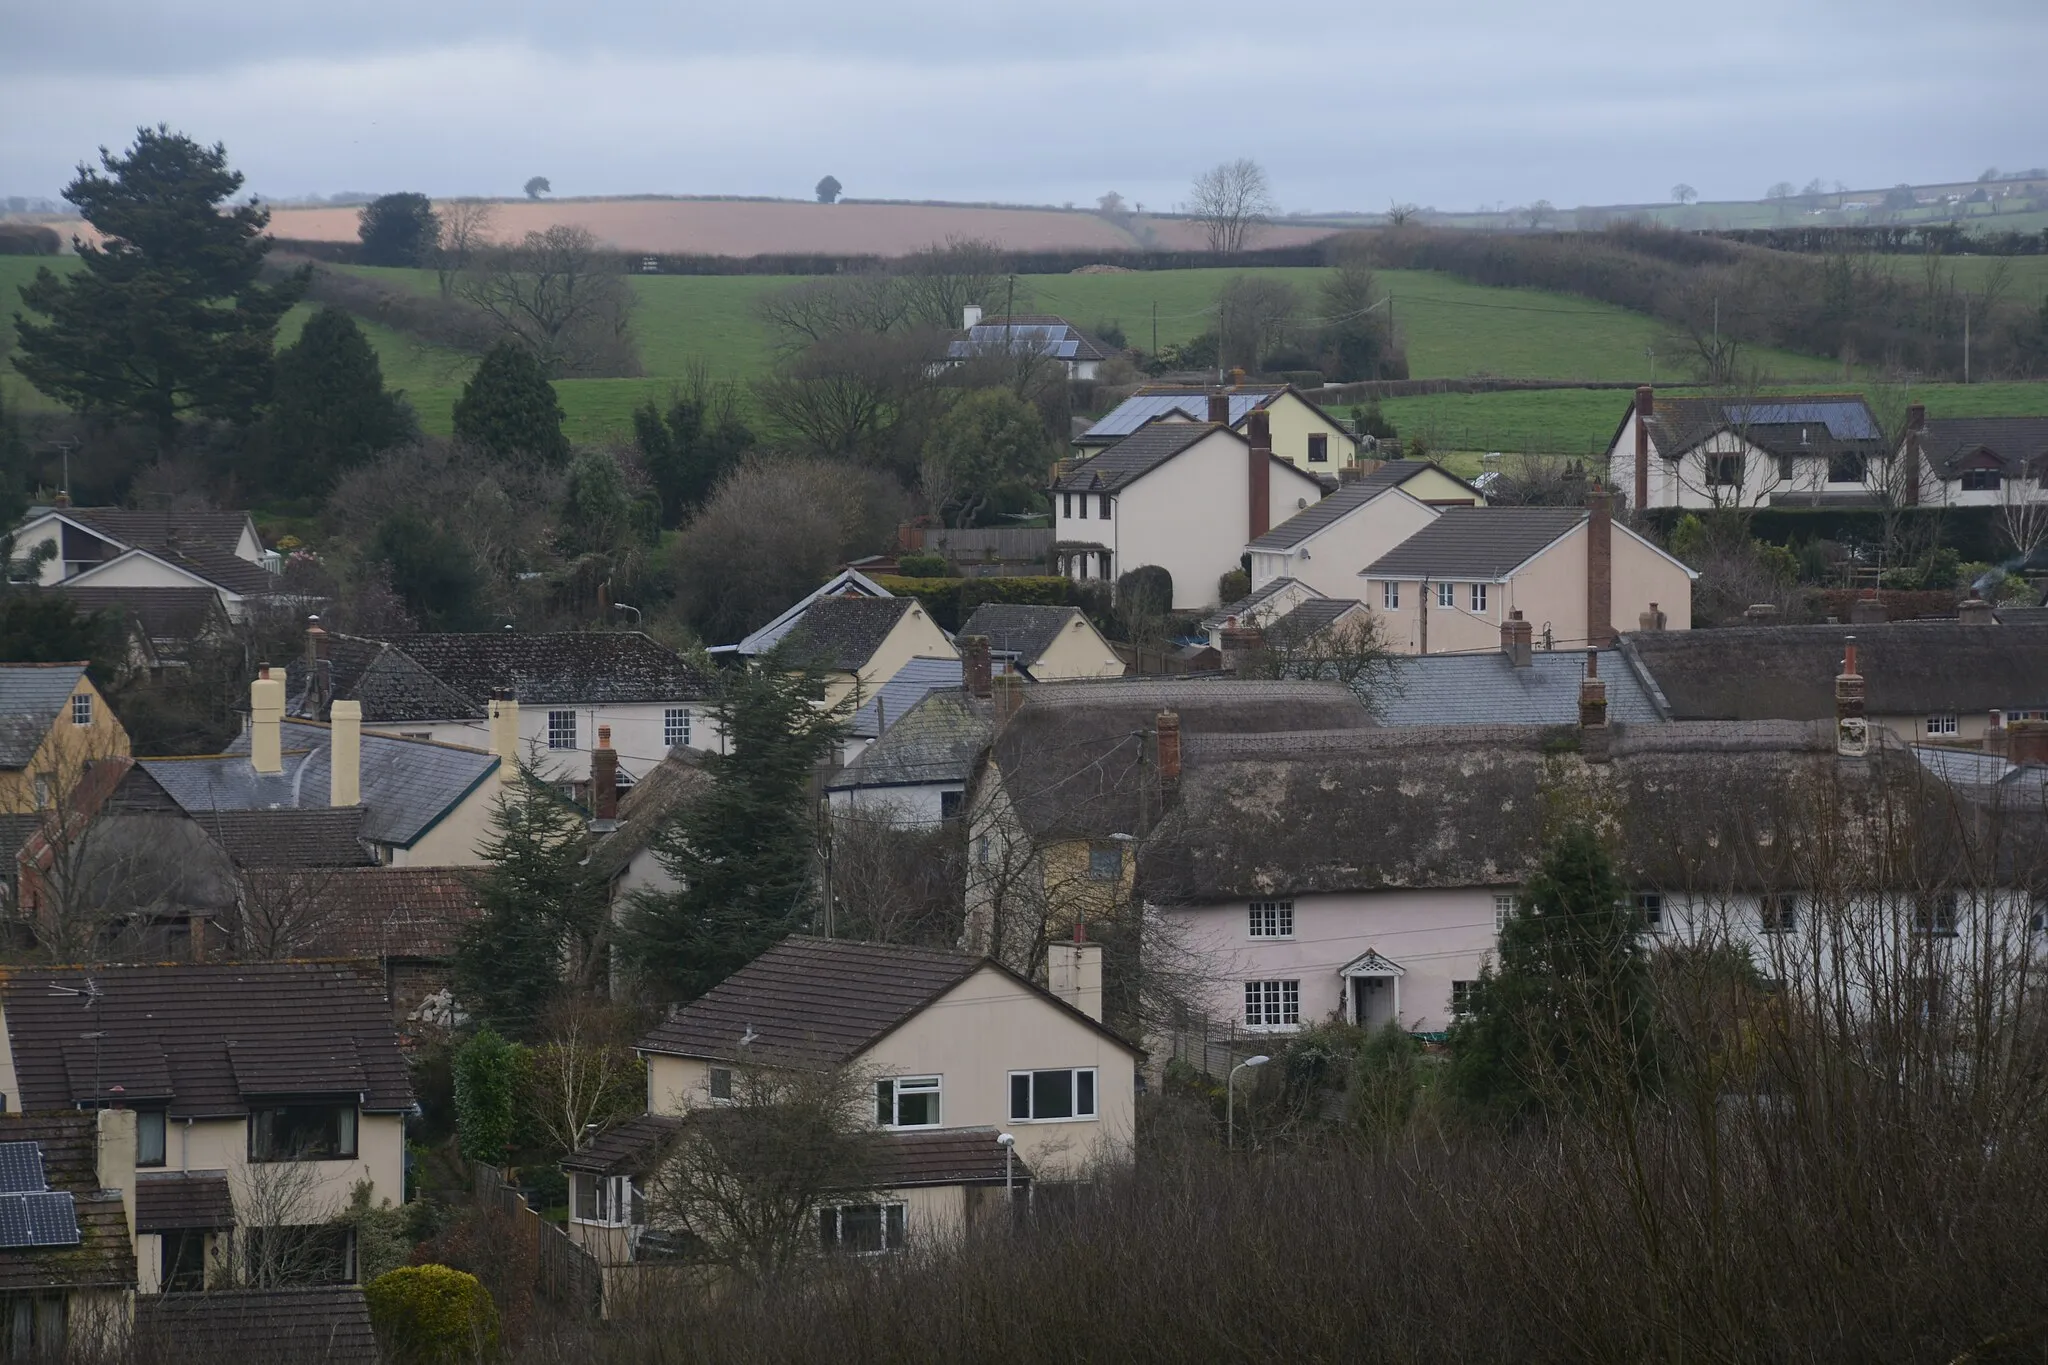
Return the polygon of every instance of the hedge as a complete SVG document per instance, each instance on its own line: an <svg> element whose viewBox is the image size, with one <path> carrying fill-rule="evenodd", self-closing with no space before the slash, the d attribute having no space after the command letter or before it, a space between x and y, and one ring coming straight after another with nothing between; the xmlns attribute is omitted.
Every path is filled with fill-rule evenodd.
<svg viewBox="0 0 2048 1365"><path fill-rule="evenodd" d="M442 1265L405 1266L375 1277L363 1289L372 1324L389 1358L404 1365L452 1365L488 1359L496 1353L499 1335L499 1316L494 1302L476 1276Z"/></svg>
<svg viewBox="0 0 2048 1365"><path fill-rule="evenodd" d="M1767 543L1787 546L1814 540L1829 540L1847 544L1876 545L1883 541L1885 512L1877 509L1803 508L1771 507L1751 513L1751 536ZM1913 543L1942 545L1954 549L1962 560L2002 564L2011 554L1999 525L1997 507L1970 507L1922 507L1900 510L1906 537ZM1695 509L1659 507L1643 513L1656 530L1659 540L1666 543L1677 520ZM1932 538L1923 539L1923 527L1932 530Z"/></svg>
<svg viewBox="0 0 2048 1365"><path fill-rule="evenodd" d="M454 1057L454 1073L458 1142L466 1160L502 1166L511 1140L514 1116L514 1096L520 1064L518 1049L496 1033L486 1028L465 1042Z"/></svg>
<svg viewBox="0 0 2048 1365"><path fill-rule="evenodd" d="M925 578L878 574L872 580L893 595L915 597L940 628L956 633L978 605L988 602L1034 605L1077 606L1089 612L1092 599L1079 591L1082 586L1060 576L979 577L973 578Z"/></svg>

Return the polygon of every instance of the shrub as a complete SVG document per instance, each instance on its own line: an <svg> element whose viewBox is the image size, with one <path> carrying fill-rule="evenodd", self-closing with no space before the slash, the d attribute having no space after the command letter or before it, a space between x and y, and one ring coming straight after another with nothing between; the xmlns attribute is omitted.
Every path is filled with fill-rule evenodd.
<svg viewBox="0 0 2048 1365"><path fill-rule="evenodd" d="M61 247L61 239L54 230L44 225L17 223L0 223L0 255L27 255L34 256L57 255Z"/></svg>
<svg viewBox="0 0 2048 1365"><path fill-rule="evenodd" d="M962 615L970 614L975 607L985 602L1037 605L1067 605L1075 602L1072 582L1063 576L1020 576L969 579L961 586L960 599Z"/></svg>
<svg viewBox="0 0 2048 1365"><path fill-rule="evenodd" d="M1119 612L1134 616L1162 616L1171 611L1173 602L1173 582L1169 571L1158 565L1143 565L1126 572L1118 578L1116 585L1116 605Z"/></svg>
<svg viewBox="0 0 2048 1365"><path fill-rule="evenodd" d="M898 562L901 576L909 578L928 579L947 577L949 565L943 555L918 553L900 556Z"/></svg>
<svg viewBox="0 0 2048 1365"><path fill-rule="evenodd" d="M512 1134L514 1111L513 1102L519 1067L518 1049L488 1027L471 1038L456 1054L454 1067L458 1139L463 1154L468 1160L495 1165L503 1164Z"/></svg>
<svg viewBox="0 0 2048 1365"><path fill-rule="evenodd" d="M1218 583L1219 600L1227 605L1249 595L1251 590L1250 576L1248 572L1242 569L1234 569L1220 576Z"/></svg>
<svg viewBox="0 0 2048 1365"><path fill-rule="evenodd" d="M496 1352L499 1335L497 1307L476 1276L442 1265L430 1264L393 1269L368 1282L363 1292L379 1340L390 1358L406 1365L450 1365L487 1358Z"/></svg>

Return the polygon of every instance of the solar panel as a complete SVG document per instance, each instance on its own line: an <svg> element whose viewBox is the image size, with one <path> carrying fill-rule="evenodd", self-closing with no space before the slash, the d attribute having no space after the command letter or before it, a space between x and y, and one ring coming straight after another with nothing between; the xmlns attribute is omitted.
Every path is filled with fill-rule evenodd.
<svg viewBox="0 0 2048 1365"><path fill-rule="evenodd" d="M47 1189L41 1151L34 1141L0 1141L0 1193L38 1192Z"/></svg>
<svg viewBox="0 0 2048 1365"><path fill-rule="evenodd" d="M1842 402L1820 403L1763 403L1731 406L1728 411L1729 419L1741 425L1779 425L1812 424L1824 426L1832 438L1843 440L1874 440L1880 435L1867 408L1858 403Z"/></svg>
<svg viewBox="0 0 2048 1365"><path fill-rule="evenodd" d="M73 1197L70 1192L0 1193L0 1248L13 1249L32 1247L78 1245L81 1240Z"/></svg>

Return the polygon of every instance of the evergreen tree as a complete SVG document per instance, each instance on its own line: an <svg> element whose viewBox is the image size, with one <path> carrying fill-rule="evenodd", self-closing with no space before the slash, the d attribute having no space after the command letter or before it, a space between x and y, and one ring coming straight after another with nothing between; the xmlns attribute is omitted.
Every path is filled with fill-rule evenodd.
<svg viewBox="0 0 2048 1365"><path fill-rule="evenodd" d="M83 166L63 194L101 234L101 244L79 244L80 268L60 277L45 267L20 291L23 303L47 322L16 315L20 350L13 363L39 390L83 412L114 413L148 422L169 446L185 414L248 420L270 393L276 325L307 286L307 270L267 287L258 281L271 240L262 234L270 215L253 202L223 210L244 179L228 168L224 146L206 148L162 126L140 130L134 146L122 157L101 149L101 172Z"/></svg>
<svg viewBox="0 0 2048 1365"><path fill-rule="evenodd" d="M1594 831L1582 824L1569 827L1550 847L1537 873L1530 879L1517 913L1502 929L1498 965L1484 968L1463 1016L1450 1031L1451 1077L1458 1094L1477 1107L1507 1117L1562 1103L1595 1103L1650 1086L1654 1078L1650 992L1641 923Z"/></svg>
<svg viewBox="0 0 2048 1365"><path fill-rule="evenodd" d="M823 670L783 647L748 669L728 675L712 714L726 738L726 750L703 758L711 784L656 841L657 858L681 889L671 894L642 896L630 909L624 947L651 991L671 999L695 999L784 936L809 926L816 906L813 878L814 827L809 785L814 770L844 733L846 707L823 708Z"/></svg>
<svg viewBox="0 0 2048 1365"><path fill-rule="evenodd" d="M365 265L395 267L423 267L430 263L441 236L441 224L427 195L416 193L395 193L378 197L360 211L358 262Z"/></svg>
<svg viewBox="0 0 2048 1365"><path fill-rule="evenodd" d="M651 399L633 412L637 445L649 477L661 499L662 526L673 528L682 524L707 499L721 477L758 443L755 435L735 413L727 410L713 419L701 401L678 398L665 416Z"/></svg>
<svg viewBox="0 0 2048 1365"><path fill-rule="evenodd" d="M402 599L408 613L426 630L457 631L478 629L483 623L482 595L483 583L470 551L457 537L429 521L417 511L407 507L382 521L367 548L368 559L388 565L392 590Z"/></svg>
<svg viewBox="0 0 2048 1365"><path fill-rule="evenodd" d="M0 663L51 663L87 661L95 681L106 687L119 675L122 662L121 620L117 612L82 612L71 597L30 587L10 589L0 583Z"/></svg>
<svg viewBox="0 0 2048 1365"><path fill-rule="evenodd" d="M583 813L560 796L532 768L522 765L516 784L508 786L492 809L492 834L482 850L487 867L474 879L484 915L466 930L457 951L454 980L457 998L474 1019L510 1038L532 1039L549 1004L566 992L591 988L601 977L605 965L606 888L592 882L582 865L587 853Z"/></svg>
<svg viewBox="0 0 2048 1365"><path fill-rule="evenodd" d="M563 413L554 390L533 352L509 336L496 344L485 356L454 408L454 431L457 438L485 449L504 460L536 462L549 467L560 467L568 458L569 444L562 430Z"/></svg>
<svg viewBox="0 0 2048 1365"><path fill-rule="evenodd" d="M949 490L945 509L954 515L955 524L972 526L990 503L1009 494L1011 500L1028 499L1042 483L1051 459L1051 448L1038 409L1006 388L988 388L972 393L955 404L939 422L924 451L927 468L938 475Z"/></svg>
<svg viewBox="0 0 2048 1365"><path fill-rule="evenodd" d="M378 357L351 316L338 308L326 307L308 321L298 340L277 355L270 442L276 463L276 487L293 495L324 494L342 473L379 452L404 442L414 434L413 414L401 395L385 391Z"/></svg>

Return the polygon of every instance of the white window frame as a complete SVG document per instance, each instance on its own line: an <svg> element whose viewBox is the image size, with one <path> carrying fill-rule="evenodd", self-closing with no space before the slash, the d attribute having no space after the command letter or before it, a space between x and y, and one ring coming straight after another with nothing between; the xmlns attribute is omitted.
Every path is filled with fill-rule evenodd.
<svg viewBox="0 0 2048 1365"><path fill-rule="evenodd" d="M1247 936L1254 939L1269 940L1291 939L1294 935L1294 902L1290 899L1254 901L1249 903L1247 922Z"/></svg>
<svg viewBox="0 0 2048 1365"><path fill-rule="evenodd" d="M1957 892L1934 892L1914 899L1912 928L1915 935L1927 938L1952 938L1958 935L1962 909L1962 897Z"/></svg>
<svg viewBox="0 0 2048 1365"><path fill-rule="evenodd" d="M1488 609L1488 587L1486 583L1474 582L1470 587L1470 610L1476 613L1485 613Z"/></svg>
<svg viewBox="0 0 2048 1365"><path fill-rule="evenodd" d="M1097 842L1090 845L1087 879L1091 882L1102 883L1120 883L1123 877L1124 865L1123 847L1120 843L1108 842ZM1099 858L1106 858L1114 855L1116 861L1114 869L1106 873L1100 870Z"/></svg>
<svg viewBox="0 0 2048 1365"><path fill-rule="evenodd" d="M1510 920L1520 914L1518 898L1514 893L1495 893L1493 897L1494 917L1494 925L1497 934L1503 932Z"/></svg>
<svg viewBox="0 0 2048 1365"><path fill-rule="evenodd" d="M603 1176L592 1172L572 1172L572 1179L578 1182L578 1188L571 1191L570 1214L573 1221L587 1225L611 1227L630 1226L634 1192L631 1177L622 1175ZM582 1214L582 1203L578 1196L584 1188L594 1189L594 1217ZM596 1182L587 1186L582 1182Z"/></svg>
<svg viewBox="0 0 2048 1365"><path fill-rule="evenodd" d="M1400 584L1398 580L1385 580L1382 584L1382 594L1383 608L1389 610L1400 610Z"/></svg>
<svg viewBox="0 0 2048 1365"><path fill-rule="evenodd" d="M726 1105L734 1102L734 1074L731 1068L727 1067L712 1066L707 1070L706 1089L708 1097L713 1105Z"/></svg>
<svg viewBox="0 0 2048 1365"><path fill-rule="evenodd" d="M1798 934L1801 908L1799 897L1793 893L1765 893L1759 897L1758 906L1759 931L1769 936Z"/></svg>
<svg viewBox="0 0 2048 1365"><path fill-rule="evenodd" d="M1099 1121L1101 1106L1100 1078L1096 1067L1054 1067L1009 1072L1009 1123L1058 1123ZM1035 1108L1038 1076L1064 1072L1070 1076L1069 1107L1073 1112L1068 1116L1039 1117L1032 1114L1018 1114L1015 1087L1020 1078L1026 1079L1027 1109ZM1080 1078L1084 1073L1091 1079L1088 1088L1090 1107L1086 1112L1081 1112Z"/></svg>
<svg viewBox="0 0 2048 1365"><path fill-rule="evenodd" d="M666 748L687 747L691 744L693 725L693 715L690 707L671 707L664 710L663 722L664 744Z"/></svg>
<svg viewBox="0 0 2048 1365"><path fill-rule="evenodd" d="M1437 584L1437 601L1439 608L1448 609L1455 609L1456 603L1456 586L1454 582L1444 581Z"/></svg>
<svg viewBox="0 0 2048 1365"><path fill-rule="evenodd" d="M1300 1027L1300 981L1296 979L1257 979L1244 981L1245 1029L1256 1032L1294 1031Z"/></svg>
<svg viewBox="0 0 2048 1365"><path fill-rule="evenodd" d="M549 710L546 715L547 733L547 748L551 751L572 751L579 748L580 731L579 714L573 709L561 710ZM565 728L568 742L560 742L560 736ZM560 723L566 717L566 727Z"/></svg>
<svg viewBox="0 0 2048 1365"><path fill-rule="evenodd" d="M1454 1020L1470 1015L1472 1006L1471 997L1478 984L1477 980L1452 980L1449 1004L1449 1013Z"/></svg>
<svg viewBox="0 0 2048 1365"><path fill-rule="evenodd" d="M877 1201L869 1203L834 1205L821 1209L820 1227L824 1216L832 1216L834 1228L832 1242L825 1250L832 1255L867 1256L889 1255L903 1251L909 1242L907 1203L901 1200ZM874 1209L878 1211L881 1227L881 1246L874 1250L848 1250L844 1244L844 1213L850 1209ZM893 1244L890 1238L891 1216L893 1210L898 1239Z"/></svg>
<svg viewBox="0 0 2048 1365"><path fill-rule="evenodd" d="M1665 928L1665 897L1660 891L1635 892L1631 899L1641 924L1645 929L1655 932Z"/></svg>
<svg viewBox="0 0 2048 1365"><path fill-rule="evenodd" d="M75 727L88 728L93 724L93 695L87 691L72 694L70 701L71 722Z"/></svg>
<svg viewBox="0 0 2048 1365"><path fill-rule="evenodd" d="M1944 714L1930 715L1926 720L1926 734L1931 737L1955 736L1958 732L1959 722L1956 713L1946 713Z"/></svg>
<svg viewBox="0 0 2048 1365"><path fill-rule="evenodd" d="M1307 438L1307 457L1309 463L1327 463L1329 459L1329 439L1326 433L1312 433Z"/></svg>
<svg viewBox="0 0 2048 1365"><path fill-rule="evenodd" d="M944 1110L943 1093L943 1078L940 1074L883 1078L877 1081L878 1125L889 1130L918 1130L942 1127ZM930 1096L932 1100L930 1121L921 1123L901 1122L902 1100L905 1095ZM888 1105L888 1118L881 1117L880 1105ZM888 1092L886 1102L881 1094L885 1086Z"/></svg>

